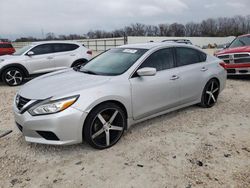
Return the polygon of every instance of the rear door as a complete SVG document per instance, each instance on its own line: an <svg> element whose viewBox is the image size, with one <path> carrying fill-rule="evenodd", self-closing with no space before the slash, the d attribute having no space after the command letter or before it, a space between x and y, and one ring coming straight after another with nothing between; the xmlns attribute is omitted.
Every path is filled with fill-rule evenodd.
<svg viewBox="0 0 250 188"><path fill-rule="evenodd" d="M151 67L156 68L157 72L155 76L143 76L141 77L136 75L136 72L130 79L132 99L133 115L134 119L138 120L173 107L178 104L179 96L179 90L178 81L177 70L174 66L174 62L173 49L171 48L165 48L167 49L162 49L155 52L148 57L141 65L137 70L144 67Z"/></svg>
<svg viewBox="0 0 250 188"><path fill-rule="evenodd" d="M76 58L77 54L76 49L77 49L80 47L76 44L58 43L54 43L53 46L55 52L53 61L56 66L57 69L62 69L71 67L71 66L73 62Z"/></svg>
<svg viewBox="0 0 250 188"><path fill-rule="evenodd" d="M177 47L175 48L176 52L176 60L178 68L179 81L180 85L180 100L182 104L190 103L200 99L202 91L205 85L206 81L207 74L205 73L208 71L208 67L205 61L206 61L206 54L200 51L193 48L185 47Z"/></svg>
<svg viewBox="0 0 250 188"><path fill-rule="evenodd" d="M42 44L36 46L29 51L31 51L35 54L31 56L28 56L27 54L27 59L25 63L27 64L26 68L27 67L30 74L36 74L54 71L56 67L53 61L52 61L54 57L52 45L50 44Z"/></svg>

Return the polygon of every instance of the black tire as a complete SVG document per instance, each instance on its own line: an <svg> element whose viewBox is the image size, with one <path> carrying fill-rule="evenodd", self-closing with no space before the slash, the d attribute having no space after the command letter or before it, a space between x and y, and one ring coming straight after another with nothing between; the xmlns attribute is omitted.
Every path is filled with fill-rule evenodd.
<svg viewBox="0 0 250 188"><path fill-rule="evenodd" d="M87 62L87 60L81 60L74 62L71 67L76 68L77 68L86 64Z"/></svg>
<svg viewBox="0 0 250 188"><path fill-rule="evenodd" d="M10 67L3 71L2 76L2 81L4 81L7 85L12 86L17 86L22 84L24 80L24 76L25 76L23 71L21 69L14 67Z"/></svg>
<svg viewBox="0 0 250 188"><path fill-rule="evenodd" d="M218 80L216 79L212 79L208 81L203 91L202 97L201 99L201 103L199 105L204 108L210 108L214 106L216 104L220 90L220 86Z"/></svg>
<svg viewBox="0 0 250 188"><path fill-rule="evenodd" d="M123 110L117 105L113 103L109 102L108 103L104 103L99 105L92 110L87 117L83 129L83 137L86 142L93 147L97 149L105 149L110 147L116 144L120 139L123 134L125 128L127 124L127 122L125 114ZM113 115L114 117L113 122L112 119ZM110 124L108 122L112 121Z"/></svg>

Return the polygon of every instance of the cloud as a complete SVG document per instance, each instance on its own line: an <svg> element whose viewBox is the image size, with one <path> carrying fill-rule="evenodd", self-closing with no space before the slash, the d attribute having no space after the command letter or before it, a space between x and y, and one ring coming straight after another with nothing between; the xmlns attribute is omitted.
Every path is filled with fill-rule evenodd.
<svg viewBox="0 0 250 188"><path fill-rule="evenodd" d="M250 2L249 0L238 0L237 2L229 0L144 0L107 0L103 1L97 0L14 0L0 0L0 36L13 38L23 36L31 36L42 37L42 29L44 33L53 32L56 34L66 34L73 33L82 34L95 29L113 30L114 29L121 28L132 23L140 22L146 24L153 24L178 22L185 23L191 21L198 22L209 17L228 16L232 16L238 14L246 14L249 12Z"/></svg>
<svg viewBox="0 0 250 188"><path fill-rule="evenodd" d="M218 5L215 3L208 3L210 4L205 4L204 7L208 9L214 8Z"/></svg>
<svg viewBox="0 0 250 188"><path fill-rule="evenodd" d="M233 8L243 8L244 6L244 4L239 2L228 2L225 4Z"/></svg>

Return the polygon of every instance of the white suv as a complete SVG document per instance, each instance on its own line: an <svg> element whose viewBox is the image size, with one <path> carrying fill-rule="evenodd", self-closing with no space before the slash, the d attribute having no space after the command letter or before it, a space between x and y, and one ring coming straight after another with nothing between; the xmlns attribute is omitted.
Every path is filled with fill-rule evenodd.
<svg viewBox="0 0 250 188"><path fill-rule="evenodd" d="M49 41L44 42L35 42L28 46L23 47L12 55L0 56L0 77L7 85L14 86L22 84L24 78L30 77L32 76L59 70L66 68L78 66L85 64L92 56L92 51L86 48L81 44L75 42L55 41Z"/></svg>

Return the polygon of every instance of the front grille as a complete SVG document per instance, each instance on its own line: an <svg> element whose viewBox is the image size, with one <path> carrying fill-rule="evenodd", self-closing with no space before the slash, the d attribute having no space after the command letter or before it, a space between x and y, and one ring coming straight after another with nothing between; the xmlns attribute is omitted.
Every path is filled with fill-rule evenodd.
<svg viewBox="0 0 250 188"><path fill-rule="evenodd" d="M219 55L218 58L222 59L225 63L229 64L230 63L237 63L235 64L242 63L250 63L250 53L239 53L235 54L231 54L223 55Z"/></svg>
<svg viewBox="0 0 250 188"><path fill-rule="evenodd" d="M250 63L250 58L243 58L239 59L235 59L234 62L237 63Z"/></svg>
<svg viewBox="0 0 250 188"><path fill-rule="evenodd" d="M229 57L229 55L219 55L218 58L223 59L228 59Z"/></svg>
<svg viewBox="0 0 250 188"><path fill-rule="evenodd" d="M235 59L236 58L249 57L250 55L248 54L234 54Z"/></svg>
<svg viewBox="0 0 250 188"><path fill-rule="evenodd" d="M19 96L19 99L17 105L17 107L20 111L23 107L24 106L30 101L32 100L25 98L21 96Z"/></svg>

